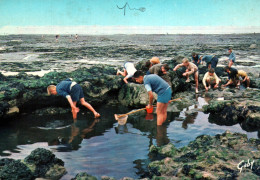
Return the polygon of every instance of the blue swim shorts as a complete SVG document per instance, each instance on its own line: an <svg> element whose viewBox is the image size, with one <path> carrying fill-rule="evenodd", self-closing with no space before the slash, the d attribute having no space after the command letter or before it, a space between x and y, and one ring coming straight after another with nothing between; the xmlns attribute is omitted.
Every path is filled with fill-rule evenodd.
<svg viewBox="0 0 260 180"><path fill-rule="evenodd" d="M84 98L84 96L83 91L80 85L78 84L77 84L73 86L71 90L70 96L71 96L73 102L77 102L78 101L82 98Z"/></svg>
<svg viewBox="0 0 260 180"><path fill-rule="evenodd" d="M171 101L172 91L170 87L163 93L164 94L158 95L157 102L164 103L168 103L169 101L170 99Z"/></svg>

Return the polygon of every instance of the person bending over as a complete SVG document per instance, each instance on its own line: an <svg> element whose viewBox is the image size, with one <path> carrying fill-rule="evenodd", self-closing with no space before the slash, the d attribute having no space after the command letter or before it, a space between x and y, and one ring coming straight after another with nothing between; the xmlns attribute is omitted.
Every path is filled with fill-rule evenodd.
<svg viewBox="0 0 260 180"><path fill-rule="evenodd" d="M79 112L79 108L77 107L76 106L77 102L80 101L82 105L89 109L89 110L93 112L95 118L101 117L100 116L100 114L96 112L94 108L88 103L85 101L83 91L81 86L75 82L70 79L65 79L67 80L62 81L55 86L56 85L49 85L47 88L47 93L50 95L60 95L66 98L67 98L72 110L72 115L74 120L77 119L77 113Z"/></svg>
<svg viewBox="0 0 260 180"><path fill-rule="evenodd" d="M135 77L134 78L136 82L141 84L143 83L148 93L149 99L149 103L147 106L147 108L151 108L153 103L154 95L153 97L153 92L154 92L158 95L157 102L157 106L156 110L157 116L157 125L161 125L166 121L167 117L167 110L168 104L171 98L172 92L171 88L167 82L157 75L156 74L144 75L142 71L136 71L133 77Z"/></svg>
<svg viewBox="0 0 260 180"><path fill-rule="evenodd" d="M228 82L224 85L222 86L225 87L232 84L236 85L237 89L238 88L237 83L238 81L237 76L238 72L237 69L229 67L230 66L226 66L224 69L228 74Z"/></svg>
<svg viewBox="0 0 260 180"><path fill-rule="evenodd" d="M206 63L207 68L210 69L212 68L215 69L218 63L218 58L215 56L209 55L205 55L200 57L203 63L204 60Z"/></svg>
<svg viewBox="0 0 260 180"><path fill-rule="evenodd" d="M127 79L131 78L136 71L137 71L133 63L129 62L125 62L124 64L124 68L123 72L119 70L117 70L117 75L121 75L125 77L124 79L123 79L126 84L128 83Z"/></svg>

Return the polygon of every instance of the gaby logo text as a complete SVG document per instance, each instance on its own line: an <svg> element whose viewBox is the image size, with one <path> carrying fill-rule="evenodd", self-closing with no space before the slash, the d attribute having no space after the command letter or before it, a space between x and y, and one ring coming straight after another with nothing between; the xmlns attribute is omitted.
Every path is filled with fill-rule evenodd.
<svg viewBox="0 0 260 180"><path fill-rule="evenodd" d="M240 174L242 172L243 168L247 168L250 167L252 171L254 161L254 159L251 163L249 158L247 162L246 163L243 159L237 166L237 167L240 171Z"/></svg>

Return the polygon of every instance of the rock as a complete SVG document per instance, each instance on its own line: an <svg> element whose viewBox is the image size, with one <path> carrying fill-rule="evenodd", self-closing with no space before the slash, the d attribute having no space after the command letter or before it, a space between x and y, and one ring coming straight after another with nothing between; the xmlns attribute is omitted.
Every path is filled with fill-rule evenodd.
<svg viewBox="0 0 260 180"><path fill-rule="evenodd" d="M58 180L67 172L65 168L62 166L56 164L52 166L51 166L49 170L46 172L45 177L45 178L54 180Z"/></svg>
<svg viewBox="0 0 260 180"><path fill-rule="evenodd" d="M71 78L82 86L84 93L86 101L90 103L94 106L101 104L108 101L116 96L117 97L118 92L122 85L124 84L121 77L117 76L114 67L108 66L100 66L98 65L88 69L86 68L79 69L72 72L51 72L41 77L36 76L28 75L24 73L20 73L16 76L8 76L6 77L1 74L0 77L2 80L0 86L0 116L1 120L6 119L15 113L8 114L9 109L13 110L12 109L16 107L16 114L20 114L24 112L30 112L37 109L40 109L52 106L61 107L70 107L66 99L60 96L47 96L46 87L51 84L56 84L70 77ZM17 110L18 107L19 113Z"/></svg>
<svg viewBox="0 0 260 180"><path fill-rule="evenodd" d="M8 116L14 116L18 114L19 114L19 108L15 106L11 108L10 108L8 112L5 114Z"/></svg>
<svg viewBox="0 0 260 180"><path fill-rule="evenodd" d="M116 179L111 177L105 176L101 176L101 180L116 180Z"/></svg>
<svg viewBox="0 0 260 180"><path fill-rule="evenodd" d="M118 99L121 104L125 106L139 107L147 105L149 103L148 94L143 84L128 83L128 84L123 85L119 92Z"/></svg>
<svg viewBox="0 0 260 180"><path fill-rule="evenodd" d="M63 108L59 107L50 107L48 108L38 109L32 113L39 115L39 116L48 115L64 114L72 111L71 110L71 109L68 108L68 109Z"/></svg>
<svg viewBox="0 0 260 180"><path fill-rule="evenodd" d="M58 179L63 176L66 172L66 169L62 166L64 166L64 162L61 160L55 157L55 155L50 151L42 148L38 148L33 151L32 151L30 155L25 158L25 163L29 166L35 166L33 173L35 177L44 177L54 179Z"/></svg>
<svg viewBox="0 0 260 180"><path fill-rule="evenodd" d="M259 115L260 107L259 98L260 98L259 94L259 90L254 90L248 89L250 90L239 91L233 95L233 99L237 99L236 100L217 100L219 96L224 96L225 99L229 92L225 92L215 93L209 92L206 94L212 98L208 105L203 105L203 111L206 113L210 113L209 118L209 122L214 123L220 125L232 125L240 123L242 128L248 131L256 131L259 127Z"/></svg>
<svg viewBox="0 0 260 180"><path fill-rule="evenodd" d="M87 172L83 172L78 174L77 174L75 178L72 180L97 180L97 178L93 176L86 173Z"/></svg>
<svg viewBox="0 0 260 180"><path fill-rule="evenodd" d="M255 177L259 176L259 172L258 165L255 165L260 162L260 152L255 150L253 154L251 149L255 149L260 143L258 139L252 139L248 140L246 136L238 133L233 133L226 131L225 133L217 135L212 137L207 135L203 135L198 137L188 145L179 149L176 149L175 153L159 161L154 161L149 164L150 174L154 179L161 177L168 179L202 179L204 178L209 179L213 179L217 178L222 179L229 179L227 178L235 179L239 179L244 177L243 173L239 173L237 166L243 159L252 161L253 160L255 161L254 166L254 168L243 168L243 172L250 173L250 177ZM169 145L160 147L155 147L149 149L154 153L155 149L159 154L164 156L162 149L168 149Z"/></svg>
<svg viewBox="0 0 260 180"><path fill-rule="evenodd" d="M257 44L251 44L249 48L252 49L256 49L257 48Z"/></svg>
<svg viewBox="0 0 260 180"><path fill-rule="evenodd" d="M0 179L12 180L13 179L26 180L30 180L34 179L33 173L31 171L26 165L19 160L3 159L1 159L0 162Z"/></svg>

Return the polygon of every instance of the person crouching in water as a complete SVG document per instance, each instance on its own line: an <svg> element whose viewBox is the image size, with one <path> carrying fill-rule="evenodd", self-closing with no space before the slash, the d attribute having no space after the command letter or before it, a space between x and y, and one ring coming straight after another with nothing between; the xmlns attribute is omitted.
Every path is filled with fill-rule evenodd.
<svg viewBox="0 0 260 180"><path fill-rule="evenodd" d="M82 105L89 109L89 110L93 112L95 118L101 117L100 116L100 114L96 112L94 108L88 103L85 101L83 91L81 86L75 82L70 79L65 79L67 80L62 81L55 86L56 85L49 85L47 88L47 93L50 95L60 95L66 98L67 98L72 110L72 115L74 120L77 119L77 113L79 112L79 108L77 107L76 106L77 102L80 101Z"/></svg>
<svg viewBox="0 0 260 180"><path fill-rule="evenodd" d="M124 65L124 70L123 72L119 70L117 70L117 75L121 75L125 77L123 80L126 84L128 83L127 79L131 78L136 71L137 71L133 63L129 62L125 62Z"/></svg>
<svg viewBox="0 0 260 180"><path fill-rule="evenodd" d="M166 121L167 115L167 110L168 104L171 98L172 92L171 88L167 82L157 75L156 74L144 75L142 71L141 72L140 70L135 72L134 76L133 76L136 82L141 84L143 83L148 93L149 99L149 103L147 106L147 108L151 108L153 103L154 95L153 97L153 92L154 92L158 95L157 102L157 107L156 111L157 115L157 125L161 125Z"/></svg>
<svg viewBox="0 0 260 180"><path fill-rule="evenodd" d="M189 76L192 74L194 74L194 78L196 86L196 88L195 92L198 93L198 84L199 86L198 78L199 74L198 72L198 68L194 63L190 62L189 61L187 58L185 58L182 60L182 64L179 64L172 70L175 71L179 68L185 66L186 68L186 72L182 74L183 76L187 77L187 78L186 82L190 82Z"/></svg>
<svg viewBox="0 0 260 180"><path fill-rule="evenodd" d="M213 68L211 68L204 76L202 81L206 91L208 91L211 87L212 85L214 88L214 89L219 87L219 82L221 81L217 75L216 74ZM208 83L208 87L207 85Z"/></svg>

